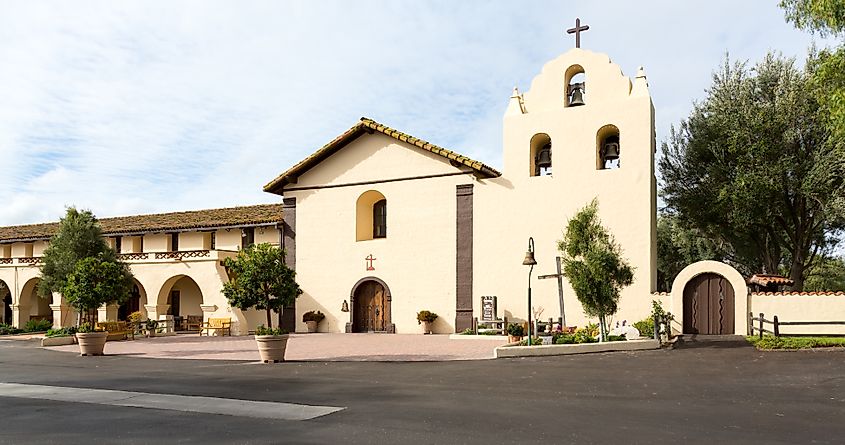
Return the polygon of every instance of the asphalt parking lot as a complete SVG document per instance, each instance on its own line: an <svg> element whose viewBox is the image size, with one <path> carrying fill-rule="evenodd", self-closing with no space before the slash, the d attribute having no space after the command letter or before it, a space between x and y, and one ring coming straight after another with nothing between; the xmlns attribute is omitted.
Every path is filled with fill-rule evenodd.
<svg viewBox="0 0 845 445"><path fill-rule="evenodd" d="M24 384L40 388L83 388L116 390L154 395L179 395L343 408L309 420L278 420L239 414L213 414L168 408L122 406L11 396L0 387L1 443L492 443L814 443L842 443L845 430L845 352L839 350L762 353L740 343L717 343L665 350L539 358L436 362L289 362L272 366L240 361L135 358L131 356L82 357L38 348L34 342L0 341L0 383Z"/></svg>

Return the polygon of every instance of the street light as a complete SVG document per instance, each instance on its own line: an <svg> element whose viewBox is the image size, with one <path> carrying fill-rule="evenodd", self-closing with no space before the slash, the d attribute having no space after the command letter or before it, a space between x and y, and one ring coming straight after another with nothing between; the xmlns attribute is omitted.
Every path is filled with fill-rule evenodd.
<svg viewBox="0 0 845 445"><path fill-rule="evenodd" d="M529 347L531 344L531 328L532 324L531 320L532 308L531 299L532 295L531 288L531 275L533 271L533 268L537 263L534 257L534 244L533 237L529 237L529 243L523 264L530 266L528 277L528 338L527 343Z"/></svg>

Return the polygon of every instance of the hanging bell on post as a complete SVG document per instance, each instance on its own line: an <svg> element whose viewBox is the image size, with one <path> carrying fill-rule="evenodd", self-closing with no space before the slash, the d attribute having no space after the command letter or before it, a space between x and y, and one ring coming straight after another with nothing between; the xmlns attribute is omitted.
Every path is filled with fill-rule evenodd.
<svg viewBox="0 0 845 445"><path fill-rule="evenodd" d="M539 150L535 157L535 164L538 170L550 168L552 166L551 151L551 144L547 143Z"/></svg>
<svg viewBox="0 0 845 445"><path fill-rule="evenodd" d="M584 82L580 82L569 85L570 101L568 106L581 106L586 104L583 99L584 87Z"/></svg>
<svg viewBox="0 0 845 445"><path fill-rule="evenodd" d="M603 154L602 158L606 161L610 161L619 159L619 136L610 136L605 139L602 150Z"/></svg>

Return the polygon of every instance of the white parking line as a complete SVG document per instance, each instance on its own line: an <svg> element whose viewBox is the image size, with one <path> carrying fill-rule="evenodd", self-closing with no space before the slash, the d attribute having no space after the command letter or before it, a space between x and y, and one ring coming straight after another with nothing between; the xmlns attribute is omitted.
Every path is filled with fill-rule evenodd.
<svg viewBox="0 0 845 445"><path fill-rule="evenodd" d="M168 410L283 420L307 420L326 415L345 409L341 407L306 405L280 402L255 401L198 396L173 395L114 390L65 387L11 383L0 383L0 396L7 397L50 400L66 402L83 403Z"/></svg>

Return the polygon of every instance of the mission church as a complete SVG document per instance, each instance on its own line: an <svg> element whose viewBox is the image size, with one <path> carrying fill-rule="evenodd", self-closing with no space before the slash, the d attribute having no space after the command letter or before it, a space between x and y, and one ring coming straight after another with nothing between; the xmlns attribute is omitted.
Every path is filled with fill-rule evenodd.
<svg viewBox="0 0 845 445"><path fill-rule="evenodd" d="M317 309L328 315L322 329L332 332L420 332L415 314L423 309L438 313L434 332L462 332L480 315L482 296L496 296L498 317L527 320L528 267L521 265L531 237L539 274L559 276L557 243L569 218L597 197L602 223L612 232L636 272L633 285L623 290L617 320L639 320L648 315L656 278L656 205L654 112L644 71L640 68L632 81L605 55L581 49L579 40L575 48L547 63L524 94L515 88L504 115L504 171L366 118L267 184L263 190L282 196L287 228L283 241L304 293L297 302L297 312ZM532 311L541 318L564 318L567 325L583 325L587 320L566 278L539 280L535 274L530 283L533 289ZM585 28L576 23L576 37Z"/></svg>
<svg viewBox="0 0 845 445"><path fill-rule="evenodd" d="M327 315L319 330L326 332L421 332L415 316L421 309L438 313L433 332L448 333L466 330L481 313L482 297L496 296L496 317L519 321L528 318L527 287L533 287L532 311L541 319L562 318L566 325L583 325L588 321L559 267L557 246L569 217L597 198L601 221L611 231L635 271L634 284L623 290L616 320L639 320L647 316L656 282L656 206L654 110L642 67L631 80L606 55L580 49L580 32L586 29L576 22L576 47L548 62L523 94L515 87L504 114L503 171L367 118L363 119L266 185L264 191L281 196L283 204L103 219L104 233L129 264L138 279L129 308L102 308L100 319L114 319L120 311L140 310L149 317L168 313L184 319L231 316L234 331L244 334L261 322L261 314L245 313L230 307L220 291L228 276L219 262L253 241L281 245L304 293L284 316L287 328L304 331L301 315L316 309ZM6 321L22 326L30 317L50 317L57 327L73 320L61 296L40 304L34 296L35 263L56 227L48 224L0 228L0 279L6 283ZM522 263L531 239L536 261L535 276Z"/></svg>

